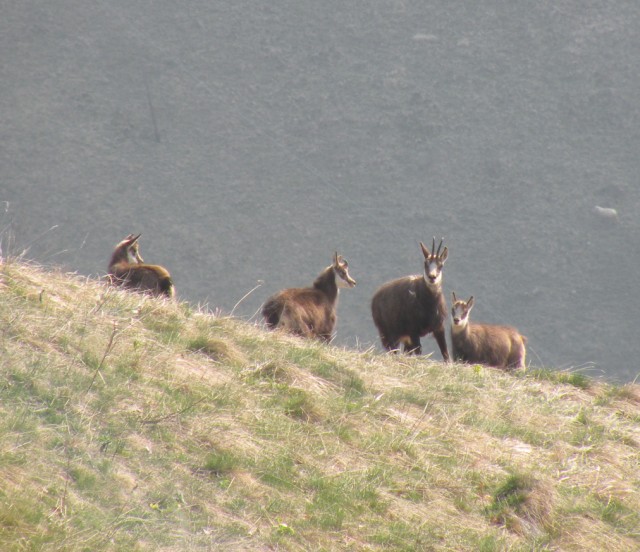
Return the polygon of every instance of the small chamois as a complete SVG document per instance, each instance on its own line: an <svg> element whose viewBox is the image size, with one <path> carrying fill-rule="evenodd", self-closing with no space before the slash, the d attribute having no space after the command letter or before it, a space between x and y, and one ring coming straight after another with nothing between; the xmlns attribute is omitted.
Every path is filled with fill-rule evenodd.
<svg viewBox="0 0 640 552"><path fill-rule="evenodd" d="M126 289L139 291L156 296L165 296L172 299L175 295L175 289L170 274L163 266L146 264L140 254L138 242L141 234L136 236L130 234L116 246L109 263L108 272L111 282Z"/></svg>
<svg viewBox="0 0 640 552"><path fill-rule="evenodd" d="M525 345L527 340L514 327L475 323L469 322L469 314L474 304L473 295L466 301L457 299L455 293L452 293L452 319L451 332L452 352L454 360L469 363L483 364L494 367L512 369L525 367L525 360L526 352Z"/></svg>
<svg viewBox="0 0 640 552"><path fill-rule="evenodd" d="M401 343L408 354L418 354L422 352L420 338L430 333L434 334L444 361L449 361L445 330L445 324L447 316L447 306L442 290L442 270L449 253L446 246L441 252L443 240L441 240L436 252L434 236L431 252L421 241L420 245L424 258L424 274L407 276L383 284L374 294L371 305L373 319L379 333L382 344L388 351L398 351Z"/></svg>
<svg viewBox="0 0 640 552"><path fill-rule="evenodd" d="M332 264L322 271L311 287L299 288L289 288L281 291L268 298L262 309L262 314L269 329L282 329L292 334L308 338L315 338L328 342L332 339L333 332L336 322L336 310L339 287L353 288L357 283L349 274L347 261L335 252Z"/></svg>

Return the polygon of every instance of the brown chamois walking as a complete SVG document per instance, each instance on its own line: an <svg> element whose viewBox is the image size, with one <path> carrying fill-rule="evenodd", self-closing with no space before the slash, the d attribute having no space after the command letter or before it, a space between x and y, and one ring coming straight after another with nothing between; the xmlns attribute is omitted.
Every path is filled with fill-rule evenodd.
<svg viewBox="0 0 640 552"><path fill-rule="evenodd" d="M130 234L116 246L109 263L108 272L111 282L126 289L141 291L156 296L165 296L172 299L176 293L170 274L164 267L157 265L145 264L139 252L138 240L142 234L136 236Z"/></svg>
<svg viewBox="0 0 640 552"><path fill-rule="evenodd" d="M469 314L474 304L473 296L467 301L457 299L455 293L452 293L453 302L451 311L452 315L451 336L453 360L469 363L482 364L499 368L524 368L526 352L525 345L527 340L514 327L475 323L469 322Z"/></svg>
<svg viewBox="0 0 640 552"><path fill-rule="evenodd" d="M335 252L333 259L333 263L321 272L311 287L301 288L288 288L277 293L268 298L262 309L262 314L269 329L282 329L292 334L309 338L316 338L329 342L332 338L336 320L336 310L339 287L353 288L357 282L349 276L347 260Z"/></svg>
<svg viewBox="0 0 640 552"><path fill-rule="evenodd" d="M436 252L434 237L431 251L420 241L420 245L424 256L424 275L413 275L393 280L382 285L373 296L371 306L373 319L379 333L382 344L388 351L399 351L400 344L404 344L404 351L414 355L422 352L420 338L430 333L434 335L444 360L449 361L445 330L445 324L447 316L447 306L442 290L442 270L448 255L447 246L441 251L443 239L440 243Z"/></svg>

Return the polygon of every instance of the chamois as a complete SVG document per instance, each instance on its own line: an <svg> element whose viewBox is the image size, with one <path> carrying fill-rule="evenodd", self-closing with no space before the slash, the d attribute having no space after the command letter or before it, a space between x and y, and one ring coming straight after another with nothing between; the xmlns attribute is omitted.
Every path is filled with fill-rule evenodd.
<svg viewBox="0 0 640 552"><path fill-rule="evenodd" d="M335 252L332 264L323 270L310 287L285 289L269 297L262 308L262 314L269 329L282 329L292 334L309 338L317 338L326 342L331 340L336 321L336 310L339 287L353 288L357 282L349 276L347 260Z"/></svg>
<svg viewBox="0 0 640 552"><path fill-rule="evenodd" d="M398 351L401 343L408 354L422 354L420 338L430 333L434 335L444 360L448 362L449 358L445 334L445 323L447 316L446 302L442 290L442 270L448 255L447 246L441 251L443 240L441 240L437 250L435 248L435 237L433 241L431 252L421 241L420 244L424 258L424 275L415 275L399 278L384 284L374 293L371 304L372 316L379 333L382 344L388 351Z"/></svg>
<svg viewBox="0 0 640 552"><path fill-rule="evenodd" d="M455 293L452 293L453 302L451 310L452 314L451 337L453 358L457 361L482 364L499 368L524 368L526 352L525 345L527 340L514 327L475 323L469 322L469 314L474 304L473 296L467 301L457 299Z"/></svg>
<svg viewBox="0 0 640 552"><path fill-rule="evenodd" d="M176 293L170 274L163 266L146 264L140 254L138 242L141 234L136 236L130 234L116 246L109 263L108 272L111 282L126 289L141 291L156 296L165 296L172 299Z"/></svg>

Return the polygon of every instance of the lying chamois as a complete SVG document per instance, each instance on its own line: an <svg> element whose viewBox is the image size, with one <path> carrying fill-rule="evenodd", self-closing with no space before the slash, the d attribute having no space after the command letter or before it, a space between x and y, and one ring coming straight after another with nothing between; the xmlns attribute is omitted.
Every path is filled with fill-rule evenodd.
<svg viewBox="0 0 640 552"><path fill-rule="evenodd" d="M156 296L165 296L171 298L175 296L175 289L169 272L163 266L145 264L139 252L138 240L141 236L130 234L116 246L109 264L108 273L112 283L128 289L140 291Z"/></svg>
<svg viewBox="0 0 640 552"><path fill-rule="evenodd" d="M262 309L262 314L269 329L282 329L295 335L310 338L317 338L327 342L331 340L336 321L336 310L339 287L355 287L356 281L348 274L348 262L335 252L332 264L325 269L315 280L312 287L285 289L268 298Z"/></svg>
<svg viewBox="0 0 640 552"><path fill-rule="evenodd" d="M428 334L433 333L445 361L450 361L445 335L446 303L442 290L442 270L448 255L447 246L441 253L442 239L436 252L434 237L431 253L421 241L420 245L424 256L424 274L409 276L393 280L382 285L374 294L371 305L373 319L379 333L382 344L388 351L398 351L402 342L406 353L421 354L420 338Z"/></svg>
<svg viewBox="0 0 640 552"><path fill-rule="evenodd" d="M468 301L458 300L453 292L451 337L453 358L457 361L482 364L499 368L524 368L526 352L525 345L527 340L514 327L474 323L469 322L469 314L474 304L473 295Z"/></svg>

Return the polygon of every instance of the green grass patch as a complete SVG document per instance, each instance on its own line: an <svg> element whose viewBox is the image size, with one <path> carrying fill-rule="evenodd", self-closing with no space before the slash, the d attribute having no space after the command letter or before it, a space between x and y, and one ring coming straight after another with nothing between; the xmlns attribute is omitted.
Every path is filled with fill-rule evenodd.
<svg viewBox="0 0 640 552"><path fill-rule="evenodd" d="M226 475L235 470L242 468L239 459L234 454L229 451L219 450L213 450L206 457L203 467L206 471L218 476Z"/></svg>
<svg viewBox="0 0 640 552"><path fill-rule="evenodd" d="M237 353L230 344L228 340L226 340L205 335L201 335L188 341L186 345L188 350L203 354L217 363L234 361Z"/></svg>
<svg viewBox="0 0 640 552"><path fill-rule="evenodd" d="M177 314L172 314L168 316L160 316L160 313L153 310L144 314L142 318L146 327L155 334L158 340L162 343L168 345L175 343L181 339L184 326L184 320Z"/></svg>
<svg viewBox="0 0 640 552"><path fill-rule="evenodd" d="M560 384L566 384L571 385L580 389L588 389L593 385L593 380L588 376L582 373L574 371L558 370L554 370L547 368L542 368L538 369L528 370L527 375L534 378Z"/></svg>

